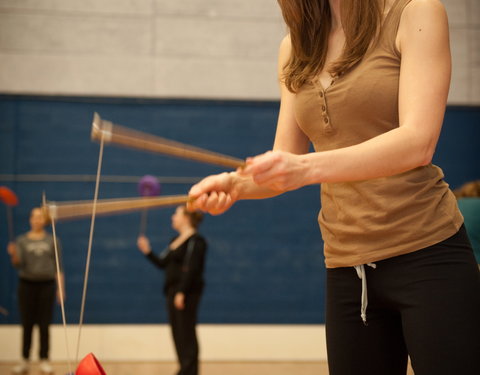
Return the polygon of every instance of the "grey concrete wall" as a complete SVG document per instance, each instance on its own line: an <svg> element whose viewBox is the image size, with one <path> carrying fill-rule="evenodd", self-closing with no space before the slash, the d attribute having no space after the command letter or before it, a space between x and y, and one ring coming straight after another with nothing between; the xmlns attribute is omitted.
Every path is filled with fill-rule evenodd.
<svg viewBox="0 0 480 375"><path fill-rule="evenodd" d="M278 46L285 30L276 0L0 0L0 92L30 94L147 97L262 99L278 99L276 77L276 58ZM444 0L450 17L454 69L450 99L450 104L480 104L480 0Z"/></svg>
<svg viewBox="0 0 480 375"><path fill-rule="evenodd" d="M480 0L442 0L447 10L449 16L450 32L450 39L453 64L452 81L449 98L449 102L453 104L469 104L480 105Z"/></svg>

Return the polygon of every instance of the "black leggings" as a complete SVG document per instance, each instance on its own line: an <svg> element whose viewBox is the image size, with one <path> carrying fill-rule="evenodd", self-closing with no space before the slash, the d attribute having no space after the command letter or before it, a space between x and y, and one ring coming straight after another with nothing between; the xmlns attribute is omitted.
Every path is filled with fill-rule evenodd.
<svg viewBox="0 0 480 375"><path fill-rule="evenodd" d="M53 313L53 307L55 299L55 292L56 288L54 280L44 281L31 281L20 279L18 293L19 307L23 329L23 343L22 354L24 359L29 359L30 353L33 326L38 323L40 335L40 351L39 355L40 359L48 359L49 349L49 326L51 322Z"/></svg>
<svg viewBox="0 0 480 375"><path fill-rule="evenodd" d="M327 300L326 323L328 362L331 375L406 375L407 357L410 356L415 375L480 375L480 274L464 226L458 233L439 244L408 254L376 262L376 270L365 265L368 295L367 320L365 325L360 317L361 295L361 281L353 267L327 269Z"/></svg>
<svg viewBox="0 0 480 375"><path fill-rule="evenodd" d="M179 311L174 305L174 293L170 292L167 296L167 306L170 324L178 360L180 366L180 370L176 375L197 375L199 371L199 362L198 364L199 349L196 332L197 315L201 294L186 294L185 299L185 308Z"/></svg>

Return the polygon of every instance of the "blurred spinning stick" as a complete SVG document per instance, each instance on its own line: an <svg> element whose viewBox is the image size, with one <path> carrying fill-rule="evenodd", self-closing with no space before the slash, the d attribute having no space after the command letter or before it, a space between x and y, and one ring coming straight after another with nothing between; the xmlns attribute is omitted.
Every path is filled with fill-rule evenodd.
<svg viewBox="0 0 480 375"><path fill-rule="evenodd" d="M156 197L141 197L129 198L107 199L99 199L96 203L96 215L111 215L139 211L143 209L166 207L187 203L191 199L186 195L172 195L174 196ZM60 221L86 218L92 215L94 202L91 200L84 200L86 201L44 202L43 207L44 212L50 220Z"/></svg>
<svg viewBox="0 0 480 375"><path fill-rule="evenodd" d="M18 205L18 199L15 193L11 190L4 186L0 186L0 200L6 205L7 213L7 218L9 238L10 242L14 241L14 231L13 220L12 207Z"/></svg>
<svg viewBox="0 0 480 375"><path fill-rule="evenodd" d="M144 175L140 180L138 184L138 191L141 197L152 197L160 195L161 189L161 185L157 178L151 175ZM140 235L145 235L146 232L147 222L148 209L146 208L142 210L140 228Z"/></svg>
<svg viewBox="0 0 480 375"><path fill-rule="evenodd" d="M103 119L95 112L92 126L91 135L91 139L97 141L101 140L103 134L103 139L106 144L110 143L145 151L149 151L211 164L223 166L236 169L244 167L246 161L233 157L224 155L170 140L124 127Z"/></svg>

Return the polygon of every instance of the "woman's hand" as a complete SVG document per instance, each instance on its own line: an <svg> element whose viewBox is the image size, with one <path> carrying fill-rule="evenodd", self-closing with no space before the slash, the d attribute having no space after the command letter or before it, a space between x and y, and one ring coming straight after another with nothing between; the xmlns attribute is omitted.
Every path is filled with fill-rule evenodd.
<svg viewBox="0 0 480 375"><path fill-rule="evenodd" d="M239 193L235 180L235 173L223 173L221 174L209 176L204 179L192 187L189 193L190 201L187 206L189 210L200 210L215 215L221 214L228 210L238 199Z"/></svg>
<svg viewBox="0 0 480 375"><path fill-rule="evenodd" d="M183 310L185 307L185 297L184 293L180 292L177 292L174 297L174 306L179 310Z"/></svg>
<svg viewBox="0 0 480 375"><path fill-rule="evenodd" d="M21 262L19 257L17 251L16 243L12 241L13 242L9 242L7 246L7 252L9 255L11 259L11 262L13 266L18 266Z"/></svg>
<svg viewBox="0 0 480 375"><path fill-rule="evenodd" d="M138 237L137 242L137 246L140 251L145 255L149 255L147 254L151 253L151 248L150 243L147 237L146 237L142 235Z"/></svg>
<svg viewBox="0 0 480 375"><path fill-rule="evenodd" d="M239 174L244 175L250 175L255 184L278 192L283 192L297 189L308 184L309 172L310 169L307 160L307 156L303 155L297 155L292 153L280 151L268 151L266 153L247 159L247 165L243 170L239 170Z"/></svg>
<svg viewBox="0 0 480 375"><path fill-rule="evenodd" d="M270 189L268 183L258 184L252 178L256 173L256 168L260 165L262 160L256 157L248 160L245 170L239 168L236 172L224 173L207 177L192 187L189 193L190 200L186 207L190 210L200 210L215 215L221 214L228 210L236 201L244 199L263 199L272 197L281 194L281 189ZM274 152L270 154L298 157L300 161L302 157L284 152Z"/></svg>
<svg viewBox="0 0 480 375"><path fill-rule="evenodd" d="M16 256L16 246L15 242L9 242L7 246L7 253L11 256Z"/></svg>
<svg viewBox="0 0 480 375"><path fill-rule="evenodd" d="M66 298L65 284L64 273L60 272L56 280L57 281L56 296L57 302L60 306L62 303L62 301L65 302Z"/></svg>
<svg viewBox="0 0 480 375"><path fill-rule="evenodd" d="M62 301L65 302L66 300L66 294L64 290L61 291L60 288L57 288L56 295L56 299L58 304L61 305Z"/></svg>

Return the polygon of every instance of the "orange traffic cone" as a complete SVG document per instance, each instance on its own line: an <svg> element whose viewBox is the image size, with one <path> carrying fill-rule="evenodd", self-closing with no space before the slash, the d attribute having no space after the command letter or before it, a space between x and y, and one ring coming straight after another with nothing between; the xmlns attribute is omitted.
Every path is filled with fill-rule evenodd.
<svg viewBox="0 0 480 375"><path fill-rule="evenodd" d="M75 375L106 375L106 373L93 353L90 353L86 356L85 356L79 364L75 373Z"/></svg>

